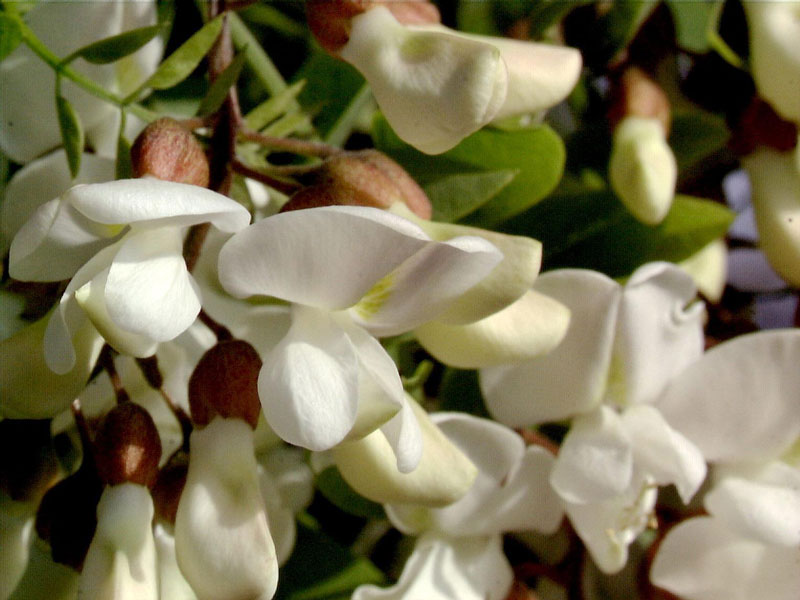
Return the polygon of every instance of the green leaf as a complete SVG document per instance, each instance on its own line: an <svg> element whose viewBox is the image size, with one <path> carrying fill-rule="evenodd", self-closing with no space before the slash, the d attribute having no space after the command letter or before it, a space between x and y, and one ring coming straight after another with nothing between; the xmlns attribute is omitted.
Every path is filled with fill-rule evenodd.
<svg viewBox="0 0 800 600"><path fill-rule="evenodd" d="M73 53L73 57L81 57L90 63L99 64L105 64L114 62L137 51L158 35L162 30L163 25L159 24L129 31L97 41L82 48Z"/></svg>
<svg viewBox="0 0 800 600"><path fill-rule="evenodd" d="M463 412L485 418L490 418L485 406L479 386L477 370L463 370L448 367L445 371L439 392L441 403L438 409L442 411L454 411Z"/></svg>
<svg viewBox="0 0 800 600"><path fill-rule="evenodd" d="M384 518L385 514L381 505L371 501L358 494L342 477L337 467L328 467L317 476L316 485L319 491L332 503L346 513L365 518Z"/></svg>
<svg viewBox="0 0 800 600"><path fill-rule="evenodd" d="M306 27L302 24L294 20L286 15L277 8L266 4L254 4L239 12L239 16L247 22L267 27L285 36L300 38L305 37L308 33Z"/></svg>
<svg viewBox="0 0 800 600"><path fill-rule="evenodd" d="M482 173L471 173L446 176L431 183L425 187L425 191L433 206L433 221L455 222L479 208L503 189L517 176L519 170L499 170Z"/></svg>
<svg viewBox="0 0 800 600"><path fill-rule="evenodd" d="M245 62L246 57L245 53L239 53L231 62L228 66L211 85L206 95L201 102L198 111L198 116L206 116L214 113L221 107L227 96L229 89L235 84L239 77Z"/></svg>
<svg viewBox="0 0 800 600"><path fill-rule="evenodd" d="M126 114L122 111L120 125L117 140L117 149L115 169L115 179L127 179L133 177L133 168L131 156L131 145L125 137L125 128Z"/></svg>
<svg viewBox="0 0 800 600"><path fill-rule="evenodd" d="M716 30L722 2L718 0L667 0L667 4L673 16L675 22L676 34L678 45L687 50L700 53L708 51L710 47L710 40L709 33Z"/></svg>
<svg viewBox="0 0 800 600"><path fill-rule="evenodd" d="M493 36L500 36L502 33L496 24L495 13L495 3L485 0L479 1L467 1L458 3L457 16L458 29L465 32Z"/></svg>
<svg viewBox="0 0 800 600"><path fill-rule="evenodd" d="M634 219L610 191L596 191L568 196L554 196L505 224L503 230L508 233L528 235L542 241L544 250L543 269L575 267L597 270L615 278L628 276L636 268L644 263L661 260L675 262L684 260L712 241L724 235L734 218L734 214L720 203L684 196L677 196L669 213L662 223L654 227L644 225Z"/></svg>
<svg viewBox="0 0 800 600"><path fill-rule="evenodd" d="M305 81L301 80L293 84L282 92L271 97L254 108L245 116L245 120L249 128L253 130L259 130L286 113L305 85Z"/></svg>
<svg viewBox="0 0 800 600"><path fill-rule="evenodd" d="M528 18L530 25L529 37L533 38L537 38L546 32L546 30L558 22L569 12L578 6L590 3L593 0L572 0L568 2L563 0L541 0L534 5Z"/></svg>
<svg viewBox="0 0 800 600"><path fill-rule="evenodd" d="M0 12L0 62L14 51L21 42L23 38L18 20Z"/></svg>
<svg viewBox="0 0 800 600"><path fill-rule="evenodd" d="M565 159L564 142L552 129L545 125L510 131L485 128L469 136L448 152L434 156L421 153L405 143L397 137L383 116L378 116L373 125L373 135L377 148L388 154L406 168L412 176L424 186L444 176L469 173L483 173L504 170L515 170L519 173L509 184L486 203L468 216L465 221L474 225L490 228L537 203L553 190L562 176Z"/></svg>
<svg viewBox="0 0 800 600"><path fill-rule="evenodd" d="M678 161L679 170L689 166L704 158L723 147L727 143L730 133L724 119L712 113L701 111L679 114L673 118L669 142Z"/></svg>
<svg viewBox="0 0 800 600"><path fill-rule="evenodd" d="M69 167L72 178L76 178L80 170L80 166L84 142L84 135L80 120L76 112L67 99L60 95L56 95L56 102L57 115L63 144L67 157Z"/></svg>
<svg viewBox="0 0 800 600"><path fill-rule="evenodd" d="M386 577L369 559L354 556L347 548L337 543L325 534L308 527L300 520L297 529L297 538L294 551L289 560L281 569L279 584L275 600L349 600L355 588L363 584L386 584Z"/></svg>
<svg viewBox="0 0 800 600"><path fill-rule="evenodd" d="M615 0L610 9L600 21L599 28L602 33L603 46L602 57L604 62L611 60L635 37L640 27L659 3L649 0Z"/></svg>
<svg viewBox="0 0 800 600"><path fill-rule="evenodd" d="M159 65L154 74L143 84L142 88L163 89L170 88L188 77L211 48L219 35L223 24L223 15L210 21L194 34Z"/></svg>

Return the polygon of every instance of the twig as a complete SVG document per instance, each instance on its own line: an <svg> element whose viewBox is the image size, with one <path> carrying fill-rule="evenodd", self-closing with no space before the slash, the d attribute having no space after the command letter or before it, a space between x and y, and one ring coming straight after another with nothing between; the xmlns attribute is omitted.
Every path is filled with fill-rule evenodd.
<svg viewBox="0 0 800 600"><path fill-rule="evenodd" d="M245 139L266 147L305 156L312 156L322 158L326 158L342 152L340 148L321 142L293 139L295 138L281 138L266 135L243 126L239 131L239 135Z"/></svg>

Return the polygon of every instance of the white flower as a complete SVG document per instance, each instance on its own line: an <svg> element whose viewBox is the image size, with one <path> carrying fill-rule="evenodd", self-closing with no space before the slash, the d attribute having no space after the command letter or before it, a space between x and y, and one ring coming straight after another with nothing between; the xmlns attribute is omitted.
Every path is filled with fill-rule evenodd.
<svg viewBox="0 0 800 600"><path fill-rule="evenodd" d="M54 103L54 72L23 43L0 64L0 89L5 91L0 107L0 149L15 162L25 163L62 143ZM132 29L156 24L156 3L150 0L133 2L104 0L78 3L51 1L38 2L25 16L26 22L49 49L59 56L64 56L84 45ZM114 64L94 65L78 60L72 66L112 93L132 91L119 89L124 78L128 83L140 81L155 68L161 57L163 42L156 38L134 54ZM90 141L107 149L108 139L116 135L117 108L66 81L62 85L64 94L78 113ZM109 149L115 152L115 143Z"/></svg>
<svg viewBox="0 0 800 600"><path fill-rule="evenodd" d="M796 43L800 32L800 5L793 1L760 1L742 3L747 17L750 39L750 56L751 70L760 96L767 100L784 119L800 123L800 95L796 92L800 87L800 46Z"/></svg>
<svg viewBox="0 0 800 600"><path fill-rule="evenodd" d="M627 116L617 126L614 132L612 153L610 158L609 173L612 188L628 209L637 219L646 224L653 225L660 223L668 212L674 196L678 170L675 157L667 142L664 126L658 118L648 118L637 116Z"/></svg>
<svg viewBox="0 0 800 600"><path fill-rule="evenodd" d="M246 598L256 600L269 600L276 590L278 578L278 563L259 486L258 467L254 456L253 431L243 419L216 417L208 426L191 433L191 455L186 482L178 506L175 525L175 551L180 570L200 600L228 600L232 598Z"/></svg>
<svg viewBox="0 0 800 600"><path fill-rule="evenodd" d="M194 186L145 178L77 186L40 207L13 239L10 255L10 274L17 279L33 281L56 281L73 277L45 332L45 355L48 366L60 374L73 369L75 354L71 338L87 317L108 342L120 352L137 356L147 356L153 353L158 342L171 340L189 327L200 310L200 300L196 285L186 268L182 255L183 228L206 221L225 231L237 231L249 223L249 213L237 203L215 192Z"/></svg>
<svg viewBox="0 0 800 600"><path fill-rule="evenodd" d="M784 153L765 148L760 148L748 156L743 158L742 163L749 175L752 188L752 202L759 234L759 245L775 270L784 280L795 286L800 285L800 166L797 162L800 150Z"/></svg>
<svg viewBox="0 0 800 600"><path fill-rule="evenodd" d="M338 53L358 69L367 78L381 110L401 138L422 151L433 154L446 151L470 134L495 119L543 110L556 104L567 96L577 81L582 65L581 55L575 49L535 43L462 34L440 26L405 26L399 23L386 7L376 6L353 18L349 40Z"/></svg>
<svg viewBox="0 0 800 600"><path fill-rule="evenodd" d="M159 595L155 545L152 528L154 509L149 490L144 486L132 482L105 487L97 507L97 528L85 559L79 583L78 594L81 599L92 600L159 600Z"/></svg>
<svg viewBox="0 0 800 600"><path fill-rule="evenodd" d="M502 260L499 251L483 239L467 236L437 243L411 222L380 210L363 207L335 206L283 213L263 220L233 236L220 251L219 270L222 286L234 296L267 295L293 302L291 327L285 337L265 357L259 380L259 393L268 423L284 440L314 450L326 450L349 437L357 439L385 424L384 432L398 454L398 466L404 473L416 467L420 455L418 427L399 428L388 422L406 403L397 370L391 358L372 335L393 335L408 331L444 312L453 301L487 275Z"/></svg>
<svg viewBox="0 0 800 600"><path fill-rule="evenodd" d="M411 505L388 505L387 514L394 525L406 534L420 536L397 584L385 590L374 586L360 586L353 595L354 600L368 600L380 598L411 600L448 600L456 597L462 600L503 600L514 578L502 548L502 533L508 531L535 530L550 534L558 528L564 513L558 499L546 483L553 464L553 457L544 449L533 446L526 448L518 434L496 423L459 413L437 413L430 417L450 439L478 468L477 478L465 496L451 505L441 508L429 508Z"/></svg>
<svg viewBox="0 0 800 600"><path fill-rule="evenodd" d="M500 422L517 427L573 417L572 427L562 444L550 481L565 505L569 517L601 570L617 572L627 561L627 546L644 529L655 501L657 485L675 483L684 502L691 498L705 477L705 463L697 448L673 429L651 404L665 385L703 353L702 308L699 304L686 306L696 295L689 276L668 263L654 263L636 270L624 288L601 274L578 270L553 271L540 277L533 288L565 304L571 310L571 321L565 339L551 354L515 365L482 369L479 377L489 410Z"/></svg>
<svg viewBox="0 0 800 600"><path fill-rule="evenodd" d="M769 600L789 600L796 597L800 584L800 464L797 445L800 438L800 415L796 400L800 391L800 378L796 367L800 358L800 331L780 330L742 336L715 347L668 386L657 404L670 423L698 446L714 467L715 484L703 500L709 516L685 521L669 532L661 546L650 573L653 583L690 600L710 600L722 597L744 600L755 596Z"/></svg>

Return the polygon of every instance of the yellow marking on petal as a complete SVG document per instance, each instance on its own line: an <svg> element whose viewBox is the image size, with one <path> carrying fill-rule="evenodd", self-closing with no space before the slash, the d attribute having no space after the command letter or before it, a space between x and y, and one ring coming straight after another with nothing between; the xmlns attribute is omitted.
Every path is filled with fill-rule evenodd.
<svg viewBox="0 0 800 600"><path fill-rule="evenodd" d="M394 286L394 274L390 273L378 281L362 298L353 308L362 319L367 320L374 316L378 312L388 299Z"/></svg>

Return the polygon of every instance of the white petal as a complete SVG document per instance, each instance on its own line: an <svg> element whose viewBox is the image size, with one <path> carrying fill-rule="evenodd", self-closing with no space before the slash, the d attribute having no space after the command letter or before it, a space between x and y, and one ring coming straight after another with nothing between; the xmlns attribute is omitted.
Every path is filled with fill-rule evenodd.
<svg viewBox="0 0 800 600"><path fill-rule="evenodd" d="M159 591L162 598L173 600L197 600L197 597L184 577L177 563L175 548L174 530L169 526L158 520L153 527L153 534L157 552L158 562Z"/></svg>
<svg viewBox="0 0 800 600"><path fill-rule="evenodd" d="M341 444L334 449L334 458L343 478L359 493L376 502L385 503L413 504L423 506L443 506L458 500L469 490L476 476L476 469L462 451L446 438L421 407L414 400L409 400L407 406L395 419L413 420L417 430L417 444L422 452L418 467L410 472L401 472L398 468L398 458L383 431L376 431L361 440Z"/></svg>
<svg viewBox="0 0 800 600"><path fill-rule="evenodd" d="M504 600L513 580L513 574L503 552L500 535L452 540L446 538L426 537L420 539L405 565L398 583L388 589L370 585L359 586L353 594L353 600Z"/></svg>
<svg viewBox="0 0 800 600"><path fill-rule="evenodd" d="M356 351L359 363L358 413L356 421L348 435L348 439L357 439L372 432L394 417L406 403L404 389L395 363L377 340L347 318L343 318L340 323L346 332Z"/></svg>
<svg viewBox="0 0 800 600"><path fill-rule="evenodd" d="M414 333L422 346L437 359L448 365L463 369L473 369L512 363L528 360L551 351L563 340L569 324L570 312L567 307L546 295L531 290L504 309L474 323L466 325L447 325L437 320L426 323L416 329Z"/></svg>
<svg viewBox="0 0 800 600"><path fill-rule="evenodd" d="M585 504L574 504L566 503L566 511L571 523L589 551L595 563L602 572L609 574L616 573L625 566L628 556L628 547L645 528L649 522L657 497L657 489L647 480L635 479L630 487L623 493L604 501Z"/></svg>
<svg viewBox="0 0 800 600"><path fill-rule="evenodd" d="M74 569L57 563L52 560L50 549L38 544L31 544L27 568L24 575L9 600L26 600L43 598L49 600L74 600L77 596L77 591L79 575Z"/></svg>
<svg viewBox="0 0 800 600"><path fill-rule="evenodd" d="M712 303L719 303L726 285L728 270L727 266L728 250L725 240L719 239L710 243L684 260L677 263L679 267L691 276L699 291Z"/></svg>
<svg viewBox="0 0 800 600"><path fill-rule="evenodd" d="M248 211L232 199L207 189L196 186L147 177L143 178L119 180L103 183L76 186L64 194L63 198L91 220L106 224L146 224L188 226L205 222L209 222L222 231L235 232L247 226L250 220Z"/></svg>
<svg viewBox="0 0 800 600"><path fill-rule="evenodd" d="M575 418L569 432L560 446L558 457L550 479L552 486L564 500L577 504L594 503L605 500L622 493L629 487L633 471L633 459L632 444L620 418L614 410L601 406L595 412Z"/></svg>
<svg viewBox="0 0 800 600"><path fill-rule="evenodd" d="M290 443L314 450L326 450L341 442L351 429L355 421L358 407L358 358L350 340L344 331L327 313L313 309L296 307L293 313L293 324L284 339L265 357L258 383L259 394L267 421L279 436Z"/></svg>
<svg viewBox="0 0 800 600"><path fill-rule="evenodd" d="M766 466L756 477L751 479L740 477L723 477L706 496L704 502L706 509L714 516L724 521L730 529L742 535L766 544L790 547L800 547L800 470L778 461Z"/></svg>
<svg viewBox="0 0 800 600"><path fill-rule="evenodd" d="M714 347L671 382L656 405L671 426L683 434L699 448L708 461L756 460L773 457L781 453L800 436L800 416L795 400L800 394L800 372L796 367L800 362L800 332L793 330L778 330L741 336Z"/></svg>
<svg viewBox="0 0 800 600"><path fill-rule="evenodd" d="M565 305L570 311L570 323L565 337L559 346L547 355L517 365L480 369L481 387L490 413L498 420L510 426L521 426L561 419L590 410L600 402L606 387L619 300L621 289L615 282L603 275L590 271L568 269L546 273L537 279L533 290L551 297Z"/></svg>
<svg viewBox="0 0 800 600"><path fill-rule="evenodd" d="M753 598L768 600L794 600L800 587L800 571L797 567L800 550L768 546L738 536L726 528L721 521L712 517L699 517L683 522L669 532L660 546L651 570L651 581L656 585L689 600L749 600Z"/></svg>
<svg viewBox="0 0 800 600"><path fill-rule="evenodd" d="M259 488L253 445L252 429L242 420L217 418L204 428L193 432L191 438L191 455L186 482L178 507L175 525L176 557L181 570L199 598L214 600L245 598L256 600L269 600L275 592L278 576L278 565Z"/></svg>
<svg viewBox="0 0 800 600"><path fill-rule="evenodd" d="M125 483L106 487L97 506L97 528L84 562L79 583L78 596L90 600L159 600L159 594L155 544L151 524L154 513L153 501L146 486L130 483Z"/></svg>
<svg viewBox="0 0 800 600"><path fill-rule="evenodd" d="M674 483L684 503L688 503L703 482L706 474L706 465L703 457L698 448L678 432L672 429L657 410L650 406L642 405L629 408L622 415L623 425L632 443L636 468L651 476L659 486Z"/></svg>
<svg viewBox="0 0 800 600"><path fill-rule="evenodd" d="M669 210L674 196L678 170L675 157L667 142L663 126L659 119L634 116L627 116L615 128L613 147L609 167L609 176L613 190L633 215L639 220L648 225L655 225L661 222Z"/></svg>
<svg viewBox="0 0 800 600"><path fill-rule="evenodd" d="M259 465L258 473L260 494L264 502L270 533L275 547L276 557L279 565L283 565L289 557L294 547L296 536L296 529L294 515L290 509L283 504L282 498L274 480L266 469Z"/></svg>
<svg viewBox="0 0 800 600"><path fill-rule="evenodd" d="M14 174L3 191L3 200L0 206L0 253L4 253L8 248L14 236L39 207L44 203L59 196L66 191L75 183L85 183L107 181L114 178L114 160L87 153L82 154L80 171L74 182L69 171L65 152L62 148L26 165Z"/></svg>
<svg viewBox="0 0 800 600"><path fill-rule="evenodd" d="M796 41L800 32L800 11L795 2L755 2L744 4L750 35L750 60L751 70L760 96L766 99L784 119L796 122L800 121L800 99L796 91L800 85L800 50L797 46Z"/></svg>
<svg viewBox="0 0 800 600"><path fill-rule="evenodd" d="M330 309L342 309L353 305L383 277L428 243L428 238L420 229L408 221L378 209L349 207L325 207L283 213L262 220L234 236L222 248L219 259L219 277L224 288L234 296L241 297L257 294L269 295L293 302Z"/></svg>
<svg viewBox="0 0 800 600"><path fill-rule="evenodd" d="M481 238L470 236L463 236L444 242L431 242L412 256L370 290L350 311L368 330L377 335L395 335L409 330L438 316L455 300L488 275L502 259L502 255L492 244Z"/></svg>
<svg viewBox="0 0 800 600"><path fill-rule="evenodd" d="M457 325L471 323L489 316L505 308L529 291L541 267L542 246L539 241L523 236L515 236L463 225L450 223L440 223L419 218L400 202L396 202L390 210L407 218L418 225L435 241L445 241L464 235L481 237L496 247L503 255L502 261L493 269L491 273L452 303L443 313L437 316L437 321L451 325Z"/></svg>
<svg viewBox="0 0 800 600"><path fill-rule="evenodd" d="M188 272L182 254L182 238L180 229L173 227L155 229L133 230L124 239L111 264L105 289L105 300L108 313L116 325L122 329L158 341L167 341L175 338L193 323L200 309L200 298L197 286Z"/></svg>
<svg viewBox="0 0 800 600"><path fill-rule="evenodd" d="M617 385L622 389L611 389L612 399L624 405L652 402L670 380L702 355L704 342L703 323L705 314L702 302L690 304L697 294L692 279L677 267L668 263L650 263L634 272L624 289L620 305L615 346L616 371L612 375L612 386Z"/></svg>
<svg viewBox="0 0 800 600"><path fill-rule="evenodd" d="M401 411L381 427L381 431L384 435L396 458L396 468L401 473L409 473L417 469L422 457L424 448L423 431L421 423L427 420L427 415L410 397L403 400Z"/></svg>
<svg viewBox="0 0 800 600"><path fill-rule="evenodd" d="M800 200L800 169L796 166L794 152L780 153L771 149L761 148L741 160L749 175L752 186L752 199L760 240L759 245L766 255L776 272L785 280L796 287L800 284Z"/></svg>
<svg viewBox="0 0 800 600"><path fill-rule="evenodd" d="M114 236L121 232L121 228L98 226L76 210L60 197L40 206L33 215L21 228L10 244L9 272L12 277L25 281L57 281L71 278L83 264L103 248L110 244Z"/></svg>
<svg viewBox="0 0 800 600"><path fill-rule="evenodd" d="M459 37L451 32L435 31L414 31L399 24L385 7L377 6L353 18L349 41L340 51L341 56L356 67L367 79L381 109L392 126L403 140L426 153L434 154L446 151L494 118L506 97L507 71L499 50L492 45Z"/></svg>

